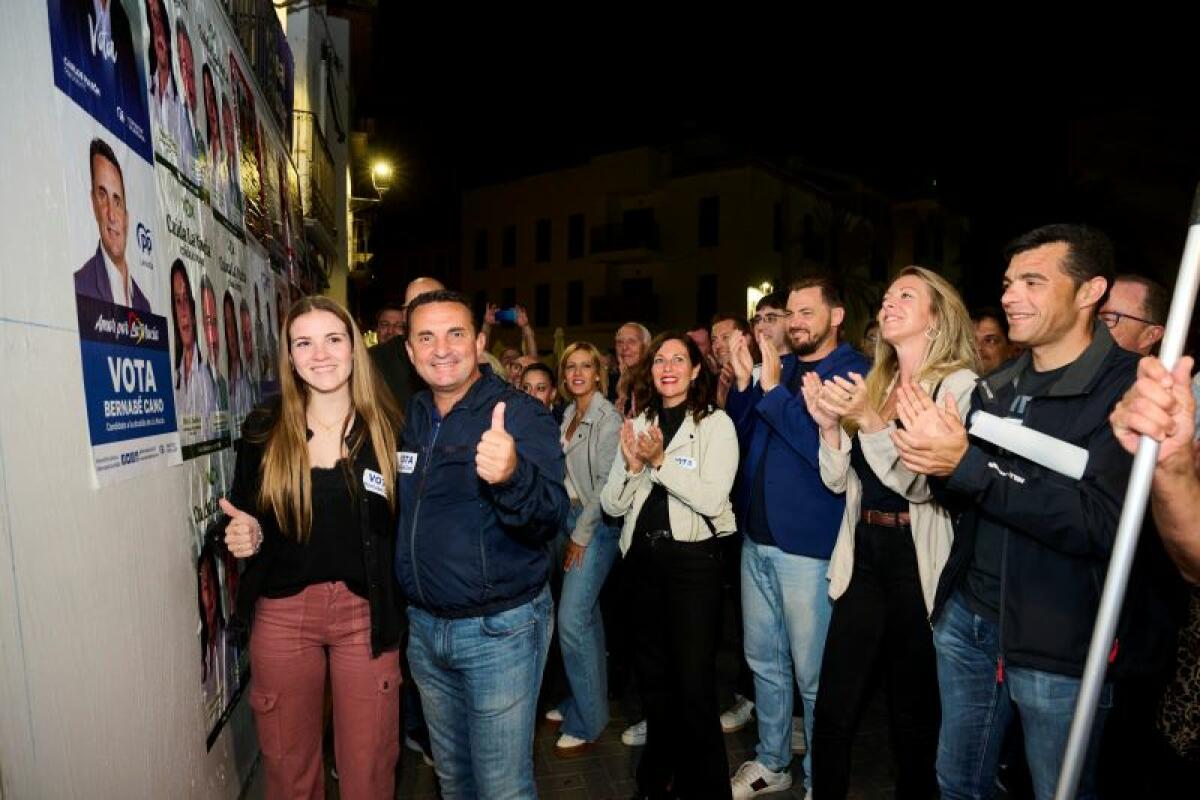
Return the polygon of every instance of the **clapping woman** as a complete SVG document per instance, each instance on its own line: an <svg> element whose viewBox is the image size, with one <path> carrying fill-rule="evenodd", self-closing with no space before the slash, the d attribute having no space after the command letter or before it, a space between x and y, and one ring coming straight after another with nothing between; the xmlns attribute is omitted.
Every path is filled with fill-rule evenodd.
<svg viewBox="0 0 1200 800"><path fill-rule="evenodd" d="M611 516L625 516L620 543L626 561L630 599L635 612L634 649L635 668L647 722L647 741L637 772L638 794L652 797L713 798L730 797L728 769L715 688L715 664L721 628L722 576L720 537L732 535L736 528L729 498L737 468L739 450L734 426L729 417L712 403L712 381L696 344L683 333L663 333L650 343L631 396L640 414L623 424L619 452L600 497L602 508Z"/></svg>

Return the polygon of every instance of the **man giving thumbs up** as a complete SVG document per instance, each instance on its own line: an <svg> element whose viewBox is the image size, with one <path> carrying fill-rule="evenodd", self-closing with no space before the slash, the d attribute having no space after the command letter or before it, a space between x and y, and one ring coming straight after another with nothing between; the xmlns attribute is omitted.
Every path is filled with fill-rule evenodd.
<svg viewBox="0 0 1200 800"><path fill-rule="evenodd" d="M398 480L400 517L396 553L396 576L409 601L410 637L408 657L420 695L445 796L534 797L532 741L535 707L551 634L552 604L547 586L550 543L564 522L569 508L557 427L548 410L479 364L486 342L476 326L468 299L451 291L434 291L416 297L409 305L406 348L414 368L429 388L411 397L400 447Z"/></svg>

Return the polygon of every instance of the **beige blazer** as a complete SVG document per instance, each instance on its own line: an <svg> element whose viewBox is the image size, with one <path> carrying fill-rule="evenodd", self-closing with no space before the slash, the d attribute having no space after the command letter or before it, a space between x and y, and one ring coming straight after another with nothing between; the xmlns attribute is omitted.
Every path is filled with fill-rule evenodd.
<svg viewBox="0 0 1200 800"><path fill-rule="evenodd" d="M620 541L622 553L628 552L638 515L654 484L662 484L668 493L668 508L673 538L678 541L700 541L711 537L714 531L718 536L732 534L736 529L730 494L737 471L739 455L738 441L733 423L724 411L716 409L696 425L689 413L665 450L663 464L658 470L646 467L634 475L627 472L623 455L618 452L601 495L602 509L611 516L625 516ZM650 427L644 416L640 415L633 420L635 431L640 433ZM711 530L705 518L712 522Z"/></svg>
<svg viewBox="0 0 1200 800"><path fill-rule="evenodd" d="M909 471L901 461L890 435L895 429L894 421L877 433L857 433L865 458L883 484L908 500L918 571L927 612L931 612L939 578L949 555L953 538L953 529L949 514L933 500L926 477ZM843 428L838 448L833 448L821 437L819 453L819 463L822 480L831 491L846 493L846 507L828 569L830 597L835 600L843 594L849 585L853 573L854 535L861 508L861 484L850 464L851 439ZM960 415L965 418L978 377L971 370L961 369L943 378L935 401L942 403L947 392L955 396ZM927 392L933 390L933 383L922 386Z"/></svg>

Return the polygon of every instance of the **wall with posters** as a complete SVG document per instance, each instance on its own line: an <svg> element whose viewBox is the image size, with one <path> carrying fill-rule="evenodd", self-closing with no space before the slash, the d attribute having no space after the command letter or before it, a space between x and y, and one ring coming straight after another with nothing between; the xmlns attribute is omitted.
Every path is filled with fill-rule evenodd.
<svg viewBox="0 0 1200 800"><path fill-rule="evenodd" d="M228 625L239 569L209 530L231 471L240 422L256 401L275 390L279 313L295 293L303 254L300 198L288 141L274 120L218 0L34 0L0 5L1 149L7 188L0 228L8 252L0 264L0 576L0 796L237 797L258 752L249 710L241 697L248 675L245 647Z"/></svg>

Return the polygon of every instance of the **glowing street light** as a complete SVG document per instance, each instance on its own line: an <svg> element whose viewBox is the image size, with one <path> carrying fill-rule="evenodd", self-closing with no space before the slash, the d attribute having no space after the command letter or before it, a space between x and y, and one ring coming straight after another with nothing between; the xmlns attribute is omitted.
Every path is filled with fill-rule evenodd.
<svg viewBox="0 0 1200 800"><path fill-rule="evenodd" d="M386 191L392 188L395 171L391 163L383 159L379 159L374 162L371 168L371 177L373 186L381 198Z"/></svg>

